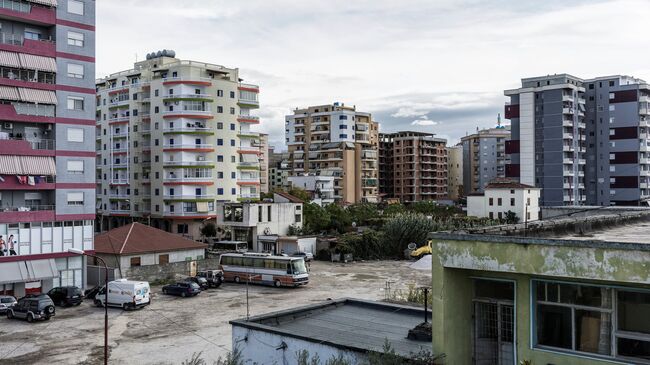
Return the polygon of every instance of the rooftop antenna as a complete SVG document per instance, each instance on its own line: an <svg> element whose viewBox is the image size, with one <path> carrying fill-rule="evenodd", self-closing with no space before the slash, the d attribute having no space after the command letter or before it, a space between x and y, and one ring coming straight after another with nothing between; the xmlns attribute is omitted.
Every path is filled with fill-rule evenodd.
<svg viewBox="0 0 650 365"><path fill-rule="evenodd" d="M500 113L498 113L497 122L497 128L501 127L501 120Z"/></svg>

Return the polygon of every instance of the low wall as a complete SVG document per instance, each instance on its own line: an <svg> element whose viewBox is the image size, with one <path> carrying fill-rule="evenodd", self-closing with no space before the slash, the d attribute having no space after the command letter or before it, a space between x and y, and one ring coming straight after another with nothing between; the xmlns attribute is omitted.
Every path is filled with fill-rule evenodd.
<svg viewBox="0 0 650 365"><path fill-rule="evenodd" d="M179 276L188 276L191 274L193 262L195 263L197 271L208 269L216 269L219 264L219 257L193 261L185 261L159 265L146 265L133 267L123 270L124 278L128 278L130 280L141 280L150 282L154 282L164 280L172 280Z"/></svg>

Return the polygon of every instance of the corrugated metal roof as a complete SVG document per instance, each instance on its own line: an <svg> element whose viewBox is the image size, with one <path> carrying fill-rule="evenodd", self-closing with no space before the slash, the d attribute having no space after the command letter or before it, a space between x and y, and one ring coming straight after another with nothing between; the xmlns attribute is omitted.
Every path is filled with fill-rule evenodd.
<svg viewBox="0 0 650 365"><path fill-rule="evenodd" d="M57 72L56 60L51 57L40 56L28 54L20 53L19 57L22 68L33 69L41 71L53 72Z"/></svg>
<svg viewBox="0 0 650 365"><path fill-rule="evenodd" d="M18 53L5 51L0 51L0 65L3 66L20 68L21 66L19 58Z"/></svg>
<svg viewBox="0 0 650 365"><path fill-rule="evenodd" d="M0 174L15 175L20 175L22 172L22 168L18 159L19 156L11 155L0 155Z"/></svg>
<svg viewBox="0 0 650 365"><path fill-rule="evenodd" d="M44 156L18 156L22 169L21 175L34 175L39 176L43 175L48 176L56 176L56 166L54 157Z"/></svg>
<svg viewBox="0 0 650 365"><path fill-rule="evenodd" d="M5 100L9 100L16 101L20 100L20 96L17 89L18 88L6 86L0 86L0 99Z"/></svg>
<svg viewBox="0 0 650 365"><path fill-rule="evenodd" d="M57 100L55 92L47 90L43 90L26 88L18 88L21 100L24 101L42 104L57 104Z"/></svg>

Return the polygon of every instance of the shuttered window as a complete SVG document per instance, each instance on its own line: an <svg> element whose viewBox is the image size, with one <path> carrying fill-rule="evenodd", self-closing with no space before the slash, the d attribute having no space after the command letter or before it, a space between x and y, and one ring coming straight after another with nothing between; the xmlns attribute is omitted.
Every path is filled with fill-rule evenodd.
<svg viewBox="0 0 650 365"><path fill-rule="evenodd" d="M84 203L84 193L82 192L71 192L67 193L67 201L68 205L83 205Z"/></svg>
<svg viewBox="0 0 650 365"><path fill-rule="evenodd" d="M81 97L70 97L70 95L67 99L67 109L72 110L84 110L84 99Z"/></svg>
<svg viewBox="0 0 650 365"><path fill-rule="evenodd" d="M67 66L67 71L68 77L73 78L83 78L84 76L84 69L83 65L70 63Z"/></svg>
<svg viewBox="0 0 650 365"><path fill-rule="evenodd" d="M68 41L68 45L82 47L84 46L84 35L85 34L76 32L68 31L67 33Z"/></svg>
<svg viewBox="0 0 650 365"><path fill-rule="evenodd" d="M71 160L67 161L67 172L71 174L83 174L84 170L84 164L82 160Z"/></svg>
<svg viewBox="0 0 650 365"><path fill-rule="evenodd" d="M68 128L67 131L67 138L68 142L84 142L84 133L83 129L79 128Z"/></svg>

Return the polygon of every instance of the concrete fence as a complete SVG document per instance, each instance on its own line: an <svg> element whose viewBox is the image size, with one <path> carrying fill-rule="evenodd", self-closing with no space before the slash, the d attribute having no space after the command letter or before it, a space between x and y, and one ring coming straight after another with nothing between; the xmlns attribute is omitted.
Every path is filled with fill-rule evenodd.
<svg viewBox="0 0 650 365"><path fill-rule="evenodd" d="M197 271L208 269L214 269L218 268L219 262L219 258L209 258L201 260L177 262L159 265L150 265L136 266L125 269L122 270L124 278L131 280L141 280L150 282L154 282L164 280L172 280L180 276L188 276L193 274Z"/></svg>

